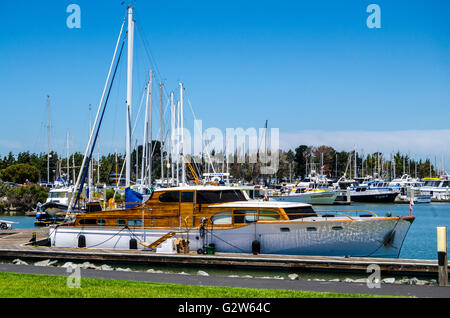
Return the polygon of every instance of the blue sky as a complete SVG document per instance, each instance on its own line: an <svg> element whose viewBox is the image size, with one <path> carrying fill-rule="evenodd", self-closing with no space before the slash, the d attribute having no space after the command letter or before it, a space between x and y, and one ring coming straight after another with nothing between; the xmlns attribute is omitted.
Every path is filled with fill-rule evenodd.
<svg viewBox="0 0 450 318"><path fill-rule="evenodd" d="M167 90L178 91L178 82L182 81L197 118L203 120L203 127L232 128L263 127L267 118L271 127L279 128L283 146L287 148L300 144L327 143L341 150L349 150L356 145L359 149L390 152L398 149L418 156L449 155L450 77L450 1L384 1L378 0L318 1L146 1L138 0L134 3L138 30L136 34L134 109L136 115L148 70L156 67L150 63L140 36L145 37ZM96 111L98 105L116 40L125 11L120 1L87 1L83 0L59 1L1 1L0 24L0 92L3 115L0 140L0 154L23 151L45 152L47 148L46 126L46 94L51 95L52 148L64 154L66 131L71 132L71 148L83 152L88 136L88 104ZM100 139L101 153L124 150L125 63L121 64ZM66 8L71 2L81 6L81 29L68 29ZM381 7L381 29L368 29L366 7L373 2ZM186 104L186 125L190 127L193 118ZM136 134L140 139L142 128L138 125ZM157 93L153 105L160 105ZM154 137L159 131L155 124Z"/></svg>

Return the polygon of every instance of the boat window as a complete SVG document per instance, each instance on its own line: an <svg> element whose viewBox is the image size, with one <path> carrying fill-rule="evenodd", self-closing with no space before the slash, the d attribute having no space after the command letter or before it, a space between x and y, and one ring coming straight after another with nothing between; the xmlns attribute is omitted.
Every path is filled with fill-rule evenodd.
<svg viewBox="0 0 450 318"><path fill-rule="evenodd" d="M242 191L237 189L238 190L232 190L210 191L197 191L197 203L201 204L214 203L236 202L237 201L248 201Z"/></svg>
<svg viewBox="0 0 450 318"><path fill-rule="evenodd" d="M443 187L448 187L449 185L449 181L443 181L442 186Z"/></svg>
<svg viewBox="0 0 450 318"><path fill-rule="evenodd" d="M316 214L311 206L305 206L305 207L285 208L284 210L290 220L293 220L306 217L317 216L317 214Z"/></svg>
<svg viewBox="0 0 450 318"><path fill-rule="evenodd" d="M79 222L79 224L84 225L95 225L97 224L97 220L95 219L81 219Z"/></svg>
<svg viewBox="0 0 450 318"><path fill-rule="evenodd" d="M50 198L66 198L67 196L67 192L50 192L49 194Z"/></svg>
<svg viewBox="0 0 450 318"><path fill-rule="evenodd" d="M265 220L278 220L280 219L280 215L275 211L263 210L259 210L259 217L258 219L262 221Z"/></svg>
<svg viewBox="0 0 450 318"><path fill-rule="evenodd" d="M129 226L142 226L142 220L129 220L128 223Z"/></svg>
<svg viewBox="0 0 450 318"><path fill-rule="evenodd" d="M168 191L159 196L159 201L165 203L174 203L174 202L178 203L179 201L179 191Z"/></svg>
<svg viewBox="0 0 450 318"><path fill-rule="evenodd" d="M106 221L103 219L99 219L98 218L97 225L102 225L100 226L106 225Z"/></svg>
<svg viewBox="0 0 450 318"><path fill-rule="evenodd" d="M257 212L256 210L250 210L246 211L242 210L236 210L238 211L234 211L234 223L237 224L246 224L256 222L256 218Z"/></svg>
<svg viewBox="0 0 450 318"><path fill-rule="evenodd" d="M117 221L117 225L120 226L126 226L127 224L126 220L122 219L118 219Z"/></svg>
<svg viewBox="0 0 450 318"><path fill-rule="evenodd" d="M194 192L181 192L181 202L184 203L193 203L194 201Z"/></svg>
<svg viewBox="0 0 450 318"><path fill-rule="evenodd" d="M232 223L232 211L227 211L223 212L220 212L213 216L211 219L214 225L231 225Z"/></svg>

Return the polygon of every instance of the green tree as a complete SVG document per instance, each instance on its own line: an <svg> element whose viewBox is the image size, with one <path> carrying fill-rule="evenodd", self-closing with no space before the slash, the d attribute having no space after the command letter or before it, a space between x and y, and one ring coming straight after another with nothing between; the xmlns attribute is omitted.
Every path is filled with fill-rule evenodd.
<svg viewBox="0 0 450 318"><path fill-rule="evenodd" d="M28 164L17 164L8 167L2 171L1 177L3 181L7 181L22 184L28 181L31 182L38 182L40 174L37 168Z"/></svg>

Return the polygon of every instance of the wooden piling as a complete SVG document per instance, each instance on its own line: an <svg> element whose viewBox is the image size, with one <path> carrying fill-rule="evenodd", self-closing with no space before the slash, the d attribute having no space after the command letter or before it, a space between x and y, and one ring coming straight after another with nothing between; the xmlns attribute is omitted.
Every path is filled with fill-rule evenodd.
<svg viewBox="0 0 450 318"><path fill-rule="evenodd" d="M437 241L438 263L438 278L439 286L448 286L448 266L447 243L447 226L442 226L437 228Z"/></svg>

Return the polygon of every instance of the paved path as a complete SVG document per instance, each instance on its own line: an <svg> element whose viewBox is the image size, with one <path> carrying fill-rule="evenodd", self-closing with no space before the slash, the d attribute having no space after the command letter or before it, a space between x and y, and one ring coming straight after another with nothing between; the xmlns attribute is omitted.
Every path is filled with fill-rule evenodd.
<svg viewBox="0 0 450 318"><path fill-rule="evenodd" d="M107 271L85 269L80 271L82 277L109 279L129 280L147 282L180 284L200 286L221 286L266 289L272 289L342 293L381 295L425 297L436 298L450 298L450 287L406 285L386 284L381 284L381 288L368 288L366 284L362 283L328 282L322 282L302 280L291 280L223 277L215 276L186 275L178 274L165 274L141 272ZM28 265L0 264L0 272L8 272L68 276L66 268L56 267L44 267Z"/></svg>

